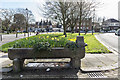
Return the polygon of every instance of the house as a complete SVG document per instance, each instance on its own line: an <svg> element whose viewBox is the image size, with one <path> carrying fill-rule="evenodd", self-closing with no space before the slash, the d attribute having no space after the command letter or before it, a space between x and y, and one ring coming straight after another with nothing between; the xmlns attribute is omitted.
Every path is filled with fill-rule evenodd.
<svg viewBox="0 0 120 80"><path fill-rule="evenodd" d="M86 19L82 20L81 27L81 31L90 30L92 30L92 18L84 18ZM75 28L74 26L74 31L77 32L79 32L79 22L77 21ZM66 29L69 31L71 31L71 28L69 27Z"/></svg>
<svg viewBox="0 0 120 80"><path fill-rule="evenodd" d="M108 31L111 30L118 30L116 29L120 28L120 21L119 21L115 19L111 18L112 19L109 19L105 21L102 22L102 30Z"/></svg>
<svg viewBox="0 0 120 80"><path fill-rule="evenodd" d="M87 30L91 30L92 28L92 18L85 18L83 21L82 19L81 30L84 31L87 29ZM78 31L79 27L79 23L77 23L76 28Z"/></svg>

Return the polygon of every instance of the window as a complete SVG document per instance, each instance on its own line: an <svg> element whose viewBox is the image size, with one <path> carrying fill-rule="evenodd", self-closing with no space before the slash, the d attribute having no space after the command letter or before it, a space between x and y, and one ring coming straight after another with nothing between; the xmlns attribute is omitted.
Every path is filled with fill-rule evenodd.
<svg viewBox="0 0 120 80"><path fill-rule="evenodd" d="M86 24L89 25L89 23Z"/></svg>
<svg viewBox="0 0 120 80"><path fill-rule="evenodd" d="M110 26L114 26L114 23L110 23Z"/></svg>
<svg viewBox="0 0 120 80"><path fill-rule="evenodd" d="M117 23L114 25L119 26L119 24Z"/></svg>
<svg viewBox="0 0 120 80"><path fill-rule="evenodd" d="M85 22L83 22L83 26L85 26Z"/></svg>

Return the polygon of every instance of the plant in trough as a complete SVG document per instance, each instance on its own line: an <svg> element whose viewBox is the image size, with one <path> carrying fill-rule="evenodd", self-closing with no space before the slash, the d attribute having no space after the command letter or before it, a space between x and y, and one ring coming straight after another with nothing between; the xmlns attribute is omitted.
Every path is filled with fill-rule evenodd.
<svg viewBox="0 0 120 80"><path fill-rule="evenodd" d="M51 49L51 45L47 42L36 42L33 46L34 51L36 52L42 50L46 50L50 51Z"/></svg>
<svg viewBox="0 0 120 80"><path fill-rule="evenodd" d="M74 42L70 41L71 42L66 43L65 47L70 49L74 51L76 51L74 50L80 47Z"/></svg>

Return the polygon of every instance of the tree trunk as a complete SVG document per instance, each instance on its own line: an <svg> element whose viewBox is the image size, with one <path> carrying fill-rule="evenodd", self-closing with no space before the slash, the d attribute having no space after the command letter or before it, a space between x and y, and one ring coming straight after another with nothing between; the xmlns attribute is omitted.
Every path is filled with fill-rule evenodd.
<svg viewBox="0 0 120 80"><path fill-rule="evenodd" d="M63 18L63 23L64 33L65 37L67 37L66 30L65 18L64 20Z"/></svg>
<svg viewBox="0 0 120 80"><path fill-rule="evenodd" d="M81 26L82 20L82 2L80 2L80 14L79 25L79 37L80 35Z"/></svg>
<svg viewBox="0 0 120 80"><path fill-rule="evenodd" d="M9 28L7 26L7 34L9 34Z"/></svg>
<svg viewBox="0 0 120 80"><path fill-rule="evenodd" d="M79 26L79 37L80 35L80 31L81 25L81 21L80 19Z"/></svg>
<svg viewBox="0 0 120 80"><path fill-rule="evenodd" d="M70 32L74 33L74 29L73 31L74 27L71 27L72 31Z"/></svg>
<svg viewBox="0 0 120 80"><path fill-rule="evenodd" d="M67 37L66 30L65 24L63 27L64 27L64 33L65 37Z"/></svg>

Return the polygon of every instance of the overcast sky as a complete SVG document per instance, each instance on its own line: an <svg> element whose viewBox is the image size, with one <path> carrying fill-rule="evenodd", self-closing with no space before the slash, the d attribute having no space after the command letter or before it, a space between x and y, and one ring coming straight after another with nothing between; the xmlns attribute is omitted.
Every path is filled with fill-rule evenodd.
<svg viewBox="0 0 120 80"><path fill-rule="evenodd" d="M0 0L0 8L27 8L32 11L35 16L36 21L40 21L42 17L40 14L40 9L39 11L38 6L42 4L44 1L45 0ZM96 9L96 15L103 18L104 17L106 17L108 19L109 18L113 18L118 19L118 3L120 0L97 0L95 1L102 3L98 6L100 7Z"/></svg>

